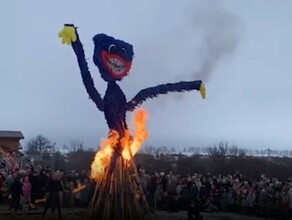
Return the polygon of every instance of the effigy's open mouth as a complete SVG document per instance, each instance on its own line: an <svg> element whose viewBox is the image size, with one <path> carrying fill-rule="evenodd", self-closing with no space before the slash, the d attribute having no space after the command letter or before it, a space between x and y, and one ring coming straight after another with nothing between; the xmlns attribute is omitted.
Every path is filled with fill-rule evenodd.
<svg viewBox="0 0 292 220"><path fill-rule="evenodd" d="M114 74L120 75L121 74L125 71L126 67L124 63L117 58L109 58L107 61L107 63L108 67L112 70Z"/></svg>
<svg viewBox="0 0 292 220"><path fill-rule="evenodd" d="M129 71L131 67L131 62L129 62L125 60L119 56L115 54L110 54L105 51L102 51L102 60L107 70L114 79L119 79L124 77Z"/></svg>

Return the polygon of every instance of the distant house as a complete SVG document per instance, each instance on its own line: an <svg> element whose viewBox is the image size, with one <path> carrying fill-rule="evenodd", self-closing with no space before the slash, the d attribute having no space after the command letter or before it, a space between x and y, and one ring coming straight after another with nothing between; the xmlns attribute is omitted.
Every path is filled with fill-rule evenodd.
<svg viewBox="0 0 292 220"><path fill-rule="evenodd" d="M6 150L8 150L12 151L17 152L21 149L22 149L20 142L20 140L24 139L24 137L21 131L0 131L0 146Z"/></svg>

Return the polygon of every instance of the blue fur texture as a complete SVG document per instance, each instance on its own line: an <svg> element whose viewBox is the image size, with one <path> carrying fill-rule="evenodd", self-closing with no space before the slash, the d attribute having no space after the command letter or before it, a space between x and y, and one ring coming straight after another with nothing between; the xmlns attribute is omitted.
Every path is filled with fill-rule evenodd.
<svg viewBox="0 0 292 220"><path fill-rule="evenodd" d="M127 111L132 111L141 104L148 99L154 98L158 96L159 95L166 94L170 92L182 92L195 90L199 91L202 83L201 79L196 81L189 81L187 82L183 81L176 83L170 83L162 85L160 85L144 89L139 92L131 101L127 103Z"/></svg>
<svg viewBox="0 0 292 220"><path fill-rule="evenodd" d="M77 58L78 63L81 73L82 79L88 94L99 110L104 112L105 118L110 129L111 130L117 130L122 138L125 129L127 129L126 118L126 111L132 111L148 99L154 98L160 95L166 94L170 92L182 92L187 91L200 90L201 80L185 82L170 83L147 88L142 90L128 103L125 95L117 83L115 78L114 80L106 69L103 63L101 53L103 50L108 51L111 45L115 43L115 51L110 52L121 57L128 62L132 62L133 56L134 54L132 45L104 34L97 34L93 39L95 45L93 58L96 65L98 67L102 77L108 84L107 89L103 98L94 86L94 82L89 71L83 47L76 30L77 42L72 42L72 46ZM122 53L123 49L126 49L127 53Z"/></svg>

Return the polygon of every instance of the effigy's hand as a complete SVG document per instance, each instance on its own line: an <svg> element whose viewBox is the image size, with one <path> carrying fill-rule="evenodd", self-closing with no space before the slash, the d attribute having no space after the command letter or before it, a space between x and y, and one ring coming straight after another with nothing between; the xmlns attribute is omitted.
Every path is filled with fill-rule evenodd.
<svg viewBox="0 0 292 220"><path fill-rule="evenodd" d="M206 97L206 88L204 84L203 83L200 85L200 90L201 96L204 100Z"/></svg>
<svg viewBox="0 0 292 220"><path fill-rule="evenodd" d="M62 39L62 43L65 44L69 45L73 43L71 42L76 42L77 39L76 28L73 24L65 24L63 29L59 32L58 36Z"/></svg>

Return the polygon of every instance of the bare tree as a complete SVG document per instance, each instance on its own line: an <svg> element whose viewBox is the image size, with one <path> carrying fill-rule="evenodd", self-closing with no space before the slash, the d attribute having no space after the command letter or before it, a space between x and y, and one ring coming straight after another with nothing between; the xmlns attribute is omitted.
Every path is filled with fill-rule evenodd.
<svg viewBox="0 0 292 220"><path fill-rule="evenodd" d="M209 148L208 151L209 157L215 162L217 162L224 163L228 152L228 143L226 142L219 142L219 144Z"/></svg>
<svg viewBox="0 0 292 220"><path fill-rule="evenodd" d="M228 150L229 154L232 156L238 156L239 152L239 149L237 145L232 145Z"/></svg>
<svg viewBox="0 0 292 220"><path fill-rule="evenodd" d="M236 145L232 145L229 149L228 147L228 151L229 155L236 157L242 157L246 156L246 150L242 148L240 148Z"/></svg>
<svg viewBox="0 0 292 220"><path fill-rule="evenodd" d="M49 153L53 147L54 146L49 139L42 135L39 135L29 140L26 145L27 153L30 154L37 154L42 155L45 153Z"/></svg>
<svg viewBox="0 0 292 220"><path fill-rule="evenodd" d="M77 140L72 140L70 143L71 149L73 152L77 151L82 150L84 149L83 144L84 143L80 140L79 140L75 139Z"/></svg>
<svg viewBox="0 0 292 220"><path fill-rule="evenodd" d="M238 156L241 157L245 157L246 155L246 150L242 148L238 149Z"/></svg>

